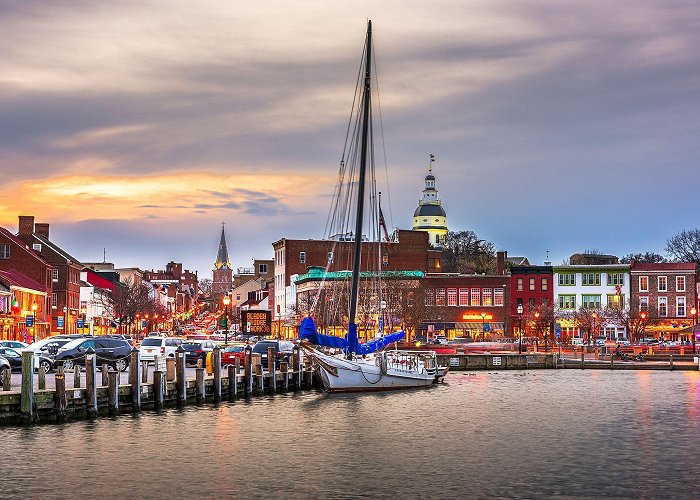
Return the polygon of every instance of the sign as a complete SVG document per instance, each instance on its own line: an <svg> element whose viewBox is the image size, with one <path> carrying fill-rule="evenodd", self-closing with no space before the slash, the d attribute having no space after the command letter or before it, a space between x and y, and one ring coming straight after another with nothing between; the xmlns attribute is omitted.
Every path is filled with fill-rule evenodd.
<svg viewBox="0 0 700 500"><path fill-rule="evenodd" d="M265 336L271 334L272 318L271 310L246 310L241 311L242 323L246 325L246 332L244 333Z"/></svg>
<svg viewBox="0 0 700 500"><path fill-rule="evenodd" d="M26 327L33 327L34 323L34 316L29 315L25 317Z"/></svg>
<svg viewBox="0 0 700 500"><path fill-rule="evenodd" d="M165 356L158 356L157 359L157 363L154 369L156 371L166 372L167 369L166 358Z"/></svg>
<svg viewBox="0 0 700 500"><path fill-rule="evenodd" d="M454 358L454 357L449 359L449 366L452 367L459 367L459 363L460 359L458 358Z"/></svg>
<svg viewBox="0 0 700 500"><path fill-rule="evenodd" d="M379 331L381 331L383 332L384 327L384 323L383 318L380 318L379 320L378 327Z"/></svg>
<svg viewBox="0 0 700 500"><path fill-rule="evenodd" d="M489 332L491 328L490 327L490 323L485 323L483 328L485 332Z"/></svg>
<svg viewBox="0 0 700 500"><path fill-rule="evenodd" d="M81 318L77 320L77 328L83 328L84 326L84 320Z"/></svg>
<svg viewBox="0 0 700 500"><path fill-rule="evenodd" d="M501 364L502 358L500 357L493 357L492 360L492 365L495 366L501 366L502 362Z"/></svg>
<svg viewBox="0 0 700 500"><path fill-rule="evenodd" d="M58 316L57 319L57 328L63 328L65 323L65 317L63 316Z"/></svg>
<svg viewBox="0 0 700 500"><path fill-rule="evenodd" d="M145 320L141 320L141 328L144 329L147 327L147 320L143 319Z"/></svg>
<svg viewBox="0 0 700 500"><path fill-rule="evenodd" d="M555 323L555 335L557 339L560 339L561 337L561 326L559 323Z"/></svg>

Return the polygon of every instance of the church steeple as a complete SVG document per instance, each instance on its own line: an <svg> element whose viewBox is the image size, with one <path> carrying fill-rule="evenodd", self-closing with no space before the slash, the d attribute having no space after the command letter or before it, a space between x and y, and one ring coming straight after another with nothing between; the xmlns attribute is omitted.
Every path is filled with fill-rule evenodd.
<svg viewBox="0 0 700 500"><path fill-rule="evenodd" d="M218 252L215 264L215 269L231 269L231 265L229 260L226 241L225 234L225 223L222 223L222 228L220 241L219 245Z"/></svg>
<svg viewBox="0 0 700 500"><path fill-rule="evenodd" d="M445 243L448 231L447 227L446 214L438 195L436 187L436 179L432 171L432 166L435 160L435 156L430 153L429 158L428 173L425 177L425 187L422 192L422 197L419 201L419 205L414 212L413 221L413 231L424 231L429 233L429 243L436 247L440 247Z"/></svg>

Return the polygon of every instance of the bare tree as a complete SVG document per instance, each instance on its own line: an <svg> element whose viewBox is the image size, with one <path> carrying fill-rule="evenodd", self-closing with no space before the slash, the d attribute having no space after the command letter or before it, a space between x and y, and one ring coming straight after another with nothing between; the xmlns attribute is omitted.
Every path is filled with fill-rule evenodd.
<svg viewBox="0 0 700 500"><path fill-rule="evenodd" d="M586 342L590 347L591 343L591 338L599 335L607 319L606 313L604 309L596 308L586 308L582 306L573 312L571 316L575 324L582 332L586 334Z"/></svg>
<svg viewBox="0 0 700 500"><path fill-rule="evenodd" d="M623 264L628 264L632 262L632 261L640 263L659 263L666 262L666 258L659 254L652 252L647 252L643 253L631 253L622 257L619 262Z"/></svg>
<svg viewBox="0 0 700 500"><path fill-rule="evenodd" d="M545 304L541 303L533 308L528 310L523 316L523 320L526 328L531 332L538 343L541 338L544 342L545 352L548 348L548 344L554 342L554 334L553 330L555 321L560 317L559 311L552 306L554 305L547 303Z"/></svg>
<svg viewBox="0 0 700 500"><path fill-rule="evenodd" d="M606 315L612 323L625 328L628 333L631 342L636 342L646 337L646 330L653 312L648 308L644 310L640 310L638 299L634 298L618 306L610 306L606 308Z"/></svg>
<svg viewBox="0 0 700 500"><path fill-rule="evenodd" d="M479 239L473 231L448 232L445 248L443 252L443 272L472 273L480 273L491 274L496 271L496 256L495 245L491 242Z"/></svg>
<svg viewBox="0 0 700 500"><path fill-rule="evenodd" d="M666 251L670 256L672 260L679 262L700 262L700 229L694 229L690 230L684 230L668 239L666 245Z"/></svg>
<svg viewBox="0 0 700 500"><path fill-rule="evenodd" d="M212 287L213 283L211 278L204 278L200 280L199 279L198 284L199 292L205 297L210 297L211 295Z"/></svg>

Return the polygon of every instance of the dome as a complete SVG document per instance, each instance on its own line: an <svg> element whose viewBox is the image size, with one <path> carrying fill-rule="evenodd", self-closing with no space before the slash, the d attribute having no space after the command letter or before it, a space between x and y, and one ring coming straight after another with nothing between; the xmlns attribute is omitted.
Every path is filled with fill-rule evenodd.
<svg viewBox="0 0 700 500"><path fill-rule="evenodd" d="M424 204L417 207L414 213L414 217L425 216L437 216L446 217L446 214L444 210L441 205L433 204Z"/></svg>
<svg viewBox="0 0 700 500"><path fill-rule="evenodd" d="M427 180L433 180L433 181L435 180L435 176L431 174L429 174L424 178Z"/></svg>

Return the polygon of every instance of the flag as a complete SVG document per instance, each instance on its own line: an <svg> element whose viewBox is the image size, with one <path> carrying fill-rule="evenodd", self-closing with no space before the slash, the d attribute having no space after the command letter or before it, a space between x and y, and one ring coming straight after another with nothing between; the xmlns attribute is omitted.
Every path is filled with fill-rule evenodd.
<svg viewBox="0 0 700 500"><path fill-rule="evenodd" d="M387 242L390 243L391 241L389 237L388 231L383 214L380 206L379 208L379 222L384 232L385 237Z"/></svg>

